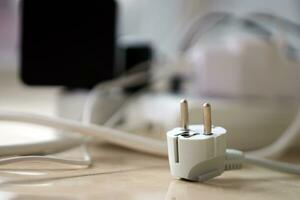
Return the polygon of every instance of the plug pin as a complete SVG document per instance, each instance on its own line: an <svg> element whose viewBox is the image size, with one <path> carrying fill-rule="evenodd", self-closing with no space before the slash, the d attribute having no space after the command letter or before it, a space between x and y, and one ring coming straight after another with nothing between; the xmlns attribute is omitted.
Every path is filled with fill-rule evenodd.
<svg viewBox="0 0 300 200"><path fill-rule="evenodd" d="M206 135L210 135L212 134L211 129L212 131L211 113L211 105L208 103L204 103L203 106L203 111L204 127L204 134Z"/></svg>
<svg viewBox="0 0 300 200"><path fill-rule="evenodd" d="M186 99L184 99L180 101L181 118L181 125L184 131L188 131L189 129L188 130L189 122L189 118L188 107L188 103Z"/></svg>

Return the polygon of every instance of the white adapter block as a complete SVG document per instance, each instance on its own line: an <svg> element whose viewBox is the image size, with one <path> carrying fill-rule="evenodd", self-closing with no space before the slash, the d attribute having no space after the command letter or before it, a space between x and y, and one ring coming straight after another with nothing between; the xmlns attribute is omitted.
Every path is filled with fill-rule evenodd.
<svg viewBox="0 0 300 200"><path fill-rule="evenodd" d="M188 133L179 127L167 132L168 151L170 168L172 176L189 180L194 181L205 181L216 176L220 175L224 170L225 157L226 147L226 130L221 127L213 127L210 135L205 135L203 125L190 125Z"/></svg>

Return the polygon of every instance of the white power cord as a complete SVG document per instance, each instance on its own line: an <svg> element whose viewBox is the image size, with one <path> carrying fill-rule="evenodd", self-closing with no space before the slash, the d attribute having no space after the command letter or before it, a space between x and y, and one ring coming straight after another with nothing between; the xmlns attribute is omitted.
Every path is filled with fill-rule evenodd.
<svg viewBox="0 0 300 200"><path fill-rule="evenodd" d="M232 169L241 168L243 163L258 165L259 166L270 169L292 174L300 175L300 165L276 161L258 157L250 155L245 154L241 151L232 149L227 149L226 152L226 158L225 167L227 170Z"/></svg>
<svg viewBox="0 0 300 200"><path fill-rule="evenodd" d="M166 145L164 142L124 132L101 126L91 125L88 126L75 121L59 118L49 117L31 114L7 112L0 112L0 121L11 121L28 123L50 127L78 133L85 136L91 136L96 139L100 138L112 143L135 150L152 154L166 156L167 152L166 149ZM244 162L257 165L279 171L296 174L300 174L300 166L276 161L269 160L248 155L243 155L242 151L232 150L226 150L227 161L226 168L229 169L235 168L231 166L238 166ZM78 167L86 167L90 165L91 161L87 155L83 161L60 159L54 157L32 156L25 156L27 157L4 158L0 159L0 165L14 163L14 162L31 161L47 161L70 165L75 165Z"/></svg>
<svg viewBox="0 0 300 200"><path fill-rule="evenodd" d="M244 155L241 151L233 150L224 150L226 146L222 145L226 131L226 130L220 127L215 127L212 129L205 123L203 128L199 127L188 129L188 132L184 131L180 128L169 134L168 133L168 145L169 143L169 135L172 138L180 137L182 141L187 141L186 145L188 158L191 159L192 166L194 166L197 159L201 159L201 163L205 163L204 171L201 177L197 176L197 180L207 180L222 173L224 169L232 169L239 168L243 162L254 164L272 169L295 174L300 174L300 169L299 165L296 165L273 161L249 155ZM107 127L94 125L85 125L76 121L59 118L43 116L39 115L22 113L6 112L0 112L0 121L10 121L28 123L50 127L80 134L84 136L90 136L94 139L99 138L118 145L135 150L152 154L166 156L167 152L166 144L162 141L152 139L112 129ZM87 167L92 163L88 156L82 161L59 159L52 157L28 156L26 157L20 157L0 159L0 164L9 164L14 162L29 161L47 161L70 165L77 165L77 167ZM188 165L189 161L186 159L182 164L181 161L184 160L185 154L183 150L184 146L169 145L169 151L170 166L177 166L176 159L172 160L172 155L176 155L175 150L180 152L178 154L179 161L177 162L184 166ZM211 151L216 153L214 149L217 150L219 156L214 159L207 157L206 156L210 156L210 150L199 151L196 149L192 150L191 148L209 148L213 145ZM210 110L210 107L206 106L204 112L206 113L204 118L206 123L210 123L208 118ZM197 158L197 154L190 155L198 152L208 152L204 154L206 158ZM186 127L187 114L185 112L183 120L184 127ZM189 141L200 141L199 145L193 142L193 145L189 144ZM182 178L195 180L195 176L191 178L190 175ZM211 138L215 138L216 144L211 143ZM203 131L203 136L196 136ZM187 108L183 108L182 111L186 112ZM212 172L209 168L216 169ZM180 167L179 171L186 167ZM202 169L201 165L196 164ZM171 172L175 173L171 168Z"/></svg>
<svg viewBox="0 0 300 200"><path fill-rule="evenodd" d="M291 31L292 36L300 30L298 25L289 21L273 15L262 13L253 13L245 17L247 18L240 18L229 13L223 12L213 12L203 17L197 18L187 27L187 31L185 32L185 36L182 41L182 51L185 52L193 46L199 39L202 35L220 24L230 20L240 19L245 22L252 22L252 26L256 27L256 31L260 30L261 34L269 33L271 35L275 35L272 33L277 33L271 28L277 28L270 25L280 23L280 25L285 27L286 29ZM277 158L284 154L289 147L293 145L294 141L300 137L300 108L298 113L293 121L287 129L271 144L262 148L244 153L255 156L271 158ZM289 41L284 41L284 46L290 46ZM212 59L215 59L215 54L213 54ZM202 54L196 54L201 58ZM203 64L203 58L199 63ZM196 65L198 71L199 66L200 65ZM206 81L208 84L210 79L206 79L209 81ZM216 71L216 69L210 71ZM204 77L210 77L209 75Z"/></svg>
<svg viewBox="0 0 300 200"><path fill-rule="evenodd" d="M108 127L97 125L86 125L81 123L77 121L71 120L55 117L50 117L34 114L25 113L9 112L4 112L0 111L0 121L9 121L18 122L29 123L37 125L45 126L66 131L73 132L80 134L84 136L90 136L94 139L98 138L127 148L139 151L156 155L166 155L166 146L165 142L137 135L134 135L126 132L113 129Z"/></svg>
<svg viewBox="0 0 300 200"><path fill-rule="evenodd" d="M99 95L106 91L116 88L121 88L143 82L149 77L149 73L143 71L141 72L137 72L147 63L140 63L130 71L138 71L133 73L127 74L119 78L101 83L91 90L84 107L82 119L84 124L79 122L60 118L48 117L39 115L13 112L0 112L0 120L29 123L60 129L67 131L76 132L82 135L89 136L103 140L129 148L140 151L157 155L166 155L166 146L164 142L135 135L101 126L90 125L96 102ZM78 168L87 167L92 164L91 158L83 143L84 151L84 160L61 159L53 156L36 156L38 155L30 156L16 156L5 158L0 158L0 165L4 165L26 161L27 162L49 162L62 165L66 165L70 168ZM162 77L166 78L172 74L167 67L166 71L150 78L152 78L150 82L151 83L161 79ZM21 144L13 148L10 149L9 155L17 155L21 148L25 148ZM116 115L113 112L113 117L109 117L108 124L110 124L112 118ZM35 147L27 145L26 149L31 149ZM131 98L124 103L127 105ZM0 147L0 156L5 154L1 153L1 148ZM120 109L116 112L119 113ZM66 140L63 137L62 140Z"/></svg>
<svg viewBox="0 0 300 200"><path fill-rule="evenodd" d="M145 77L145 73L140 73L121 78L113 81L107 82L95 88L89 97L83 114L84 124L77 121L74 121L61 118L49 117L38 115L25 113L7 112L0 112L0 120L5 121L9 121L29 123L39 125L46 126L67 131L78 133L85 136L90 136L95 139L97 138L131 149L156 155L167 155L167 150L165 142L117 130L103 126L95 125L90 124L92 114L95 105L95 101L99 94L99 89L105 89L113 87L127 86L137 82ZM299 174L299 166L255 157L256 156L272 157L281 155L293 141L298 136L298 132L300 128L300 111L299 111L293 123L279 139L271 145L263 149L241 155L241 152L235 154L228 150L226 153L227 158L234 157L238 159L231 159L229 163L227 159L226 169L239 168L241 162L237 161L242 161L286 172ZM88 167L91 163L91 159L86 151L84 161L60 159L50 156L46 157L42 156L18 156L10 158L4 158L0 159L0 164L7 164L25 161L43 161L52 162L80 167ZM152 82L155 80L165 76L163 72L159 77L155 77ZM169 76L172 73L166 72ZM111 125L111 120L107 123Z"/></svg>

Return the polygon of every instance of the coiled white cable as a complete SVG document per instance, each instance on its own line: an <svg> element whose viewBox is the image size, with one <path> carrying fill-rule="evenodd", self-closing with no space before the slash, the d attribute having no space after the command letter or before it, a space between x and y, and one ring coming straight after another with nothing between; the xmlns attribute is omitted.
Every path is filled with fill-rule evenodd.
<svg viewBox="0 0 300 200"><path fill-rule="evenodd" d="M213 12L202 17L196 17L188 27L182 42L182 46L181 50L184 52L188 50L201 37L203 33L207 33L208 31L224 21L229 20L236 18L235 16L229 13L223 12ZM261 157L272 158L277 158L284 154L287 150L294 142L300 135L300 108L295 118L291 124L282 134L278 139L271 144L265 147L253 151L245 152L248 155ZM252 13L242 20L248 20L252 21L256 27L260 27L263 32L268 33L272 33L269 27L266 26L267 23L279 23L286 22L282 25L284 25L295 34L299 30L299 26L297 24L293 23L288 20L272 15L263 13ZM289 46L289 43L284 45Z"/></svg>
<svg viewBox="0 0 300 200"><path fill-rule="evenodd" d="M5 121L22 122L45 126L71 132L76 132L85 136L91 136L94 138L108 141L108 142L139 151L157 155L167 155L166 146L163 141L156 140L143 137L116 130L102 126L90 125L92 114L93 113L96 100L99 96L99 92L105 90L117 87L121 88L127 86L133 85L144 81L149 75L149 73L143 71L128 74L116 79L99 84L92 90L84 107L82 120L84 124L74 121L61 118L49 117L33 114L10 112L0 112L0 120ZM84 160L61 159L53 156L15 156L7 158L0 158L0 165L4 165L26 161L27 162L49 162L62 165L66 165L70 168L81 168L90 166L92 163L90 156L85 148L84 155ZM163 77L166 78L172 75L167 67L166 72L165 72L153 77L150 82L153 83L153 81L159 80ZM137 71L147 63L142 63L136 66L132 71ZM0 147L0 156L3 155ZM9 152L11 156L15 152ZM63 137L62 140L66 140Z"/></svg>
<svg viewBox="0 0 300 200"><path fill-rule="evenodd" d="M102 126L90 125L85 125L75 121L59 118L49 117L33 114L10 112L0 112L0 121L10 121L28 123L50 127L58 129L62 129L71 132L76 132L84 136L91 136L96 139L100 138L112 143L131 149L156 155L167 156L167 147L165 142L132 134ZM240 164L244 162L257 165L271 169L294 174L300 174L300 166L266 159L244 154L240 151L236 150L227 150L226 153L227 158L226 169L239 168ZM0 160L0 164L7 164L18 161L48 161L66 164L78 165L84 167L89 166L91 162L87 156L84 161L64 160L51 157L29 156L28 157L6 158Z"/></svg>

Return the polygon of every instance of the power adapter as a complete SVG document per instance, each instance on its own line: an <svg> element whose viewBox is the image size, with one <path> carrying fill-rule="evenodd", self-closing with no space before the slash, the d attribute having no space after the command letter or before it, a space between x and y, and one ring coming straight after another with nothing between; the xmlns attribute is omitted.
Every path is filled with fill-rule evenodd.
<svg viewBox="0 0 300 200"><path fill-rule="evenodd" d="M227 149L226 139L227 131L223 127L213 126L211 119L211 106L208 102L203 104L203 117L204 121L203 125L189 125L188 103L185 99L180 102L181 118L181 126L167 132L167 140L170 169L172 176L186 180L203 182L220 175L225 171L223 170L237 169L241 168L244 162L257 165L271 169L300 175L300 170L299 165L292 164L269 160L245 154L240 150Z"/></svg>

